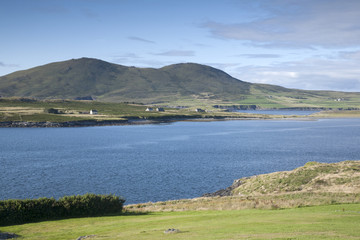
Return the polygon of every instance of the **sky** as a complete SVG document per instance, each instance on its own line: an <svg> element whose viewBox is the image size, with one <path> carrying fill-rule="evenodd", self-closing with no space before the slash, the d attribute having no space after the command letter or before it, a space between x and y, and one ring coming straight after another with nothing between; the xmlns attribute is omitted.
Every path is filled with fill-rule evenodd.
<svg viewBox="0 0 360 240"><path fill-rule="evenodd" d="M84 57L96 58L109 62L127 66L159 68L170 64L190 62L208 65L222 70L234 77L247 82L273 84L291 88L314 90L332 90L360 92L360 0L162 0L0 0L0 76L52 62L62 61Z"/></svg>

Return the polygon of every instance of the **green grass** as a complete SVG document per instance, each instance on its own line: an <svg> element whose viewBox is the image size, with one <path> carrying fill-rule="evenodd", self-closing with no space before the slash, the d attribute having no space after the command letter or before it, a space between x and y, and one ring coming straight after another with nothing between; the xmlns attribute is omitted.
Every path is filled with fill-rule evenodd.
<svg viewBox="0 0 360 240"><path fill-rule="evenodd" d="M267 116L261 115L231 112L224 112L217 109L213 109L209 106L212 112L196 113L194 108L178 109L180 108L165 108L165 112L158 112L156 111L148 112L144 110L148 107L141 104L117 103L108 103L96 101L55 100L35 101L25 101L17 99L0 99L0 121L18 121L41 122L48 121L55 122L59 122L83 120L112 120L135 119L152 119L157 120L161 119L214 118L270 118ZM50 114L45 111L51 108L57 109L64 114ZM98 110L99 115L79 114L81 112L88 112L92 109ZM208 109L205 104L204 109Z"/></svg>
<svg viewBox="0 0 360 240"><path fill-rule="evenodd" d="M234 194L252 195L257 194L262 194L287 193L301 191L342 192L346 188L348 192L359 193L360 180L360 161L342 161L344 162L333 163L325 164L327 163L310 162L301 167L295 169L291 171L277 172L239 179L241 185L235 187L233 191Z"/></svg>
<svg viewBox="0 0 360 240"><path fill-rule="evenodd" d="M290 118L298 117L302 118L304 116L281 116L258 114L251 114L235 112L226 112L221 109L212 107L213 105L208 102L200 100L192 101L184 99L180 101L175 102L174 106L191 106L188 108L177 108L165 107L165 112L156 112L158 111L146 112L147 106L137 103L113 103L93 101L57 100L35 100L12 98L0 98L0 122L16 121L23 122L65 122L70 121L93 120L101 121L106 120L143 119L161 120L182 119L191 119L198 118L202 119L221 118L259 119ZM312 116L316 118L341 117L360 117L360 111L353 110L349 111L343 110L341 111L337 110L335 111L324 111ZM263 106L271 108L282 107L287 106L274 103L263 104ZM96 109L99 113L98 115L80 114L82 112L88 112L92 109ZM52 108L59 110L62 114L49 114L46 110ZM200 108L210 110L207 112L199 113L195 112L195 108ZM253 102L245 100L242 104ZM226 106L232 105L230 102Z"/></svg>
<svg viewBox="0 0 360 240"><path fill-rule="evenodd" d="M138 240L145 239L259 239L360 239L360 230L358 226L360 221L360 204L343 204L341 205L334 205L276 210L260 210L256 209L225 211L195 211L173 212L159 212L140 215L131 215L103 217L70 219L35 223L5 227L0 227L1 232L12 232L20 235L22 239L62 239L75 239L80 236L95 235L94 239L134 239ZM179 229L181 233L169 234L164 234L164 230L169 228Z"/></svg>

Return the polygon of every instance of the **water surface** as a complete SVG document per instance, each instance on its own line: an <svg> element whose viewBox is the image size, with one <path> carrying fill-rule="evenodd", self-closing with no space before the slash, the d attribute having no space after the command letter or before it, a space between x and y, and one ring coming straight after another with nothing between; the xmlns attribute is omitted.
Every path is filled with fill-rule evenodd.
<svg viewBox="0 0 360 240"><path fill-rule="evenodd" d="M234 179L252 175L292 169L304 165L307 161L334 162L360 159L360 119L334 119L314 121L267 121L261 120L245 121L179 122L168 124L129 126L92 127L74 128L0 128L0 199L20 198L57 197L68 195L90 193L106 194L111 193L124 196L127 204L143 202L196 197L231 185Z"/></svg>

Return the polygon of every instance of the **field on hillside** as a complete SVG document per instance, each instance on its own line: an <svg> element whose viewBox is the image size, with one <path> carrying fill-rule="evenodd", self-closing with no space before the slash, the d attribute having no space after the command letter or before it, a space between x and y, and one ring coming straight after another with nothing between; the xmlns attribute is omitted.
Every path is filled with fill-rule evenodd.
<svg viewBox="0 0 360 240"><path fill-rule="evenodd" d="M157 106L151 106L154 111L145 111L148 106L136 103L109 103L94 101L57 100L38 101L29 99L3 99L0 99L0 122L11 121L45 122L45 121L56 122L91 120L101 121L104 120L116 120L139 119L182 119L205 118L269 118L269 116L258 114L252 114L233 112L226 112L221 109L215 109L210 106L203 106L204 112L196 112L194 107L184 108L164 107L164 111L156 111ZM98 114L94 115L89 114L92 109L98 110ZM55 109L59 112L56 114L47 112L50 109ZM272 116L273 119L280 116Z"/></svg>

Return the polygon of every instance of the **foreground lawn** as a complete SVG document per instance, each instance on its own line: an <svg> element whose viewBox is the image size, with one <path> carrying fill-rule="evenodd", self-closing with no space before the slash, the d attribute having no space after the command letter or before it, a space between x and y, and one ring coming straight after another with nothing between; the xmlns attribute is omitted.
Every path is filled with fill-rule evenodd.
<svg viewBox="0 0 360 240"><path fill-rule="evenodd" d="M86 239L360 239L360 204L341 204L334 205L298 208L279 210L261 210L257 209L224 211L195 211L146 213L137 215L131 214L120 216L86 218L59 220L4 227L0 227L0 232L12 232L20 235L20 239L76 239L80 236L96 235ZM163 231L170 228L178 229L182 232L166 234Z"/></svg>

